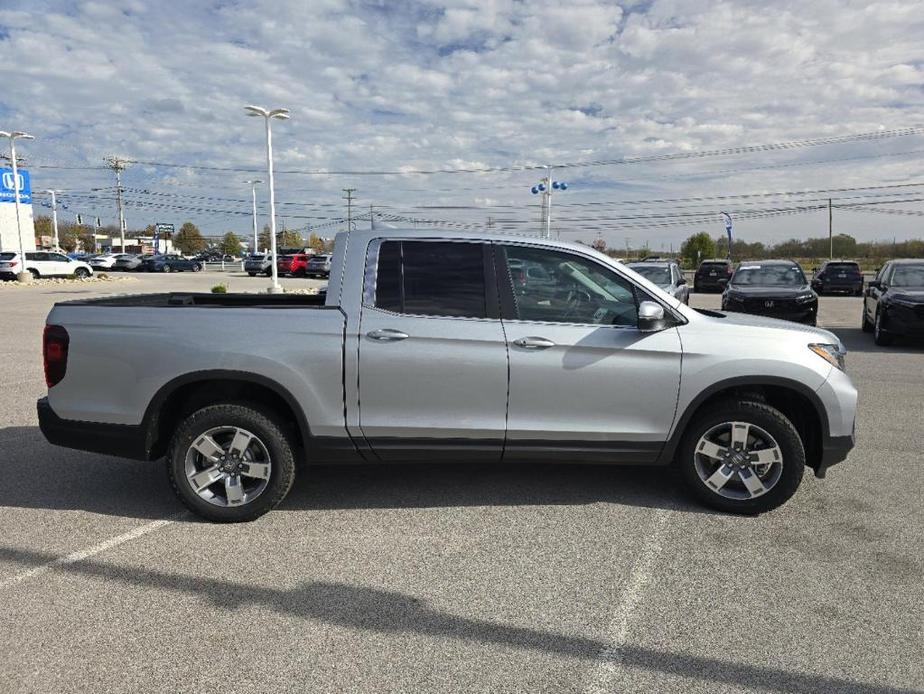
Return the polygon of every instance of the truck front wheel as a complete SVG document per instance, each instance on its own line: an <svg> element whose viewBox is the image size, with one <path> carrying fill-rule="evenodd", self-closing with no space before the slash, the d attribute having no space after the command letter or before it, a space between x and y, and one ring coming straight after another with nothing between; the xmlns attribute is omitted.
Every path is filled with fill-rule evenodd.
<svg viewBox="0 0 924 694"><path fill-rule="evenodd" d="M171 484L182 503L199 516L214 522L241 522L254 520L279 504L291 488L294 479L295 463L292 445L275 415L245 404L220 404L206 407L194 412L181 423L172 437L167 454L168 472Z"/></svg>
<svg viewBox="0 0 924 694"><path fill-rule="evenodd" d="M688 428L678 451L678 462L681 474L691 492L705 504L721 511L744 514L755 514L772 510L786 502L798 489L805 469L805 452L800 436L793 425L780 411L761 402L741 400L721 403L696 416Z"/></svg>

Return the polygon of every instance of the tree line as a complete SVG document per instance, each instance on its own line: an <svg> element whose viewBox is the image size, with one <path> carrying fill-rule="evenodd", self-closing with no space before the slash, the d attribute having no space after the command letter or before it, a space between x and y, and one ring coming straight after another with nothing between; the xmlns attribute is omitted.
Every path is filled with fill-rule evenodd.
<svg viewBox="0 0 924 694"><path fill-rule="evenodd" d="M886 259L899 257L924 258L924 240L918 239L893 242L876 241L862 242L847 234L837 234L829 241L828 236L804 239L791 239L772 244L766 244L760 241L752 242L741 239L733 239L732 256L733 261L753 259L788 258L818 261L828 258L833 240L833 257L865 261L872 265L881 264ZM680 254L689 266L694 267L698 260L709 258L725 258L728 254L728 239L724 236L713 239L704 231L689 237L681 247Z"/></svg>
<svg viewBox="0 0 924 694"><path fill-rule="evenodd" d="M226 232L217 243L210 242L193 222L187 221L175 232L162 235L161 239L170 239L175 250L183 254L190 255L212 248L225 254L240 256L246 237L242 237L230 231ZM91 253L96 247L95 232L114 238L119 237L119 228L115 225L109 225L98 229L88 225L79 225L74 222L59 220L58 225L59 246L65 251L72 252L80 250ZM309 247L321 252L328 250L327 245L317 234L311 232L306 240L299 232L292 230L277 231L277 248L298 248ZM53 238L54 234L52 217L41 215L34 219L35 236ZM134 238L138 236L153 237L156 227L152 224L141 230L126 230L126 238ZM259 250L270 248L270 227L266 224L258 237Z"/></svg>

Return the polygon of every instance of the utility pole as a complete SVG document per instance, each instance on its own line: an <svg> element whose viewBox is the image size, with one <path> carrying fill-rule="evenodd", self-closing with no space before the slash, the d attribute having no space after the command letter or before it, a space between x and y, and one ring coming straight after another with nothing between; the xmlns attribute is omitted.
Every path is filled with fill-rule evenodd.
<svg viewBox="0 0 924 694"><path fill-rule="evenodd" d="M352 213L353 193L358 189L354 188L346 188L342 189L345 194L343 197L347 202L347 231L349 232L353 230L352 221Z"/></svg>
<svg viewBox="0 0 924 694"><path fill-rule="evenodd" d="M488 216L486 225L488 229L494 229L496 225L495 219L491 216Z"/></svg>
<svg viewBox="0 0 924 694"><path fill-rule="evenodd" d="M374 218L374 207L371 203L369 207L370 213L370 229L373 230L375 229Z"/></svg>
<svg viewBox="0 0 924 694"><path fill-rule="evenodd" d="M123 254L125 251L125 222L122 195L123 191L121 183L121 173L124 169L126 165L125 161L117 157L110 157L105 160L116 173L116 181L117 203L119 219L120 237L120 249Z"/></svg>
<svg viewBox="0 0 924 694"><path fill-rule="evenodd" d="M833 221L832 204L832 200L830 197L828 200L828 210L829 232L829 259L833 259Z"/></svg>
<svg viewBox="0 0 924 694"><path fill-rule="evenodd" d="M626 259L628 262L630 249L629 248L630 241L630 237L625 237L626 251Z"/></svg>
<svg viewBox="0 0 924 694"><path fill-rule="evenodd" d="M59 250L59 239L57 215L57 204L56 195L58 191L49 189L44 192L48 193L51 197L51 204L53 223L53 231L54 233L53 246L55 250Z"/></svg>
<svg viewBox="0 0 924 694"><path fill-rule="evenodd" d="M253 237L253 254L258 253L258 234L257 219L256 196L256 186L264 182L258 179L253 179L245 182L251 185L252 189L252 215Z"/></svg>

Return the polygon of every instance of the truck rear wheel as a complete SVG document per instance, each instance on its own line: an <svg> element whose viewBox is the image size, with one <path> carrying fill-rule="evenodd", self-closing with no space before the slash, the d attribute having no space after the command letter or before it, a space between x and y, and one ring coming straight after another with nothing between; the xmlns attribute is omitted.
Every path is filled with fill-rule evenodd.
<svg viewBox="0 0 924 694"><path fill-rule="evenodd" d="M244 404L221 404L206 407L193 413L179 425L170 442L167 454L167 463L170 482L182 503L199 516L214 522L241 522L253 520L280 504L294 482L295 462L292 444L275 416L256 407Z"/></svg>
<svg viewBox="0 0 924 694"><path fill-rule="evenodd" d="M678 451L678 462L681 474L691 492L705 504L722 511L743 514L757 514L777 508L791 498L798 488L804 473L805 455L803 444L794 426L781 412L761 402L742 400L722 403L697 416L688 427Z"/></svg>

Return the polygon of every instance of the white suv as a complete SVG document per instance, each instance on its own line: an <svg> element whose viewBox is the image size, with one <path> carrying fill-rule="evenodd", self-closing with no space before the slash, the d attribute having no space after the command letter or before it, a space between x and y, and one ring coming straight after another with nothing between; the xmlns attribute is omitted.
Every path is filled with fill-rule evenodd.
<svg viewBox="0 0 924 694"><path fill-rule="evenodd" d="M62 253L43 251L25 252L25 263L21 262L20 254L15 252L6 252L0 253L0 278L11 279L20 273L26 271L31 273L34 278L61 276L72 276L78 278L90 277L93 273L91 266L84 262L71 259Z"/></svg>

